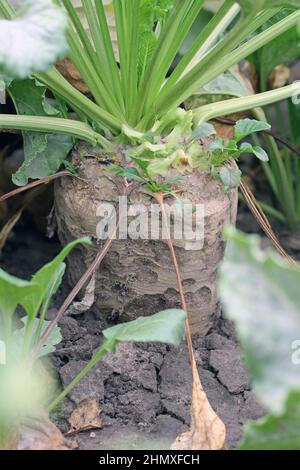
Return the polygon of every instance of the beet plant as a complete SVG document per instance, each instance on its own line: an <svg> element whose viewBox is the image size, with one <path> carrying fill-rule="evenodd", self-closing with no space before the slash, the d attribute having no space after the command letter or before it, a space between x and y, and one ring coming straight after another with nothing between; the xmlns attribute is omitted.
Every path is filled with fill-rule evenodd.
<svg viewBox="0 0 300 470"><path fill-rule="evenodd" d="M204 0L86 0L82 2L42 0L38 2L29 0L21 10L14 8L16 2L4 0L0 3L1 28L10 39L0 43L0 62L1 78L16 108L17 115L0 115L0 127L18 129L23 132L25 161L12 180L19 186L25 185L29 179L39 179L54 174L63 163L78 174L76 179L60 178L55 186L55 210L59 237L63 244L89 234L93 244L79 248L70 255L68 277L74 289L58 313L57 322L82 288L93 286L95 301L108 319L123 322L179 305L188 314L187 337L193 374L192 430L185 437L191 448L222 449L225 444L225 428L208 403L200 383L192 347L191 334L207 334L220 313L216 281L217 269L224 253L222 229L228 222L235 224L240 173L235 162L242 152L253 154L264 162L269 158L260 146L241 142L250 135L269 128L265 121L245 119L236 123L234 138L227 142L217 137L211 122L216 117L249 110L283 100L300 92L298 83L255 95L234 97L187 108L189 100L230 68L297 24L300 20L299 1L241 0L224 0L210 21L199 31L184 56L177 62L179 51L204 6ZM118 222L109 241L102 238L96 230L99 220L99 211L105 202L117 207L119 195L127 198L132 212L135 202L142 203L147 213L155 201L161 212L160 230L165 225L168 229L165 238L136 237L123 239L117 237L124 213L116 212ZM203 209L201 238L191 239L184 234L177 239L172 235L177 224L174 218L167 222L167 209L176 213L178 200L183 207L186 201L192 208L191 215L200 204ZM85 85L85 94L63 77L59 60L66 56ZM271 20L287 5L294 7L289 14L273 24ZM116 37L111 33L107 7L113 19ZM147 226L139 213L134 227ZM49 328L41 338L49 340ZM198 403L204 404L199 418ZM267 24L267 28L256 34L260 27ZM36 355L41 339L33 350Z"/></svg>
<svg viewBox="0 0 300 470"><path fill-rule="evenodd" d="M0 127L22 129L24 141L25 162L13 177L15 184L24 185L30 179L41 178L54 173L66 159L70 150L76 146L71 158L73 167L79 165L86 187L77 180L72 187L64 179L56 185L56 213L59 235L64 244L87 233L96 239L97 208L104 199L115 203L119 192L113 192L111 180L106 177L107 170L130 181L139 179L140 186L170 191L170 184L180 199L204 205L205 233L200 253L195 257L192 252L196 247L184 240L177 245L184 253L182 264L192 266L186 278L190 300L191 320L196 333L205 333L212 325L218 302L215 281L216 269L223 255L223 246L220 241L221 227L227 222L235 223L237 200L236 188L239 184L240 172L236 167L228 167L227 162L237 159L242 151L253 153L264 161L268 158L262 148L243 144L238 147L235 141L221 143L209 121L218 116L249 110L288 98L299 91L299 83L255 95L233 98L184 110L182 105L224 72L297 24L299 20L298 2L263 1L255 2L225 0L206 26L202 28L176 67L172 67L179 51L204 6L203 0L133 0L73 2L69 0L57 1L28 2L16 15L15 2L4 0L0 6L5 35L2 45L0 66L3 80L17 110L18 116L0 115ZM112 255L108 260L109 274L100 272L96 281L97 298L106 315L112 314L128 320L138 317L144 303L150 310L149 295L158 307L173 306L166 293L173 289L175 280L164 264L153 265L153 259L162 260L164 245L149 245L149 251L135 244L126 243L116 249L120 260L125 252L129 252L136 263L126 268L126 262L116 265ZM52 63L67 55L89 90L88 95L83 94L66 80ZM89 255L72 256L69 278L72 283L77 282L93 252L91 248ZM267 124L245 120L238 123L241 136L264 129ZM125 286L126 295L109 296L116 284ZM292 7L289 14L276 22L270 21L288 5ZM116 37L110 31L112 16L114 20ZM219 187L218 178L223 182L225 192ZM76 144L83 141L92 147ZM270 25L255 34L264 25ZM167 280L163 286L161 279Z"/></svg>

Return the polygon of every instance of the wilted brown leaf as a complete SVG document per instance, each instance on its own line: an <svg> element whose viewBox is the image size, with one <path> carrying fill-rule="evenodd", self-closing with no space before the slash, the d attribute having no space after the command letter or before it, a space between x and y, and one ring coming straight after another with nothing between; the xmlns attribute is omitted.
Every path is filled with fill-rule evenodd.
<svg viewBox="0 0 300 470"><path fill-rule="evenodd" d="M85 94L89 94L89 89L85 83L82 79L78 71L69 59L65 59L60 61L56 64L56 66L59 71L64 77L67 80L73 85L76 89Z"/></svg>
<svg viewBox="0 0 300 470"><path fill-rule="evenodd" d="M94 399L86 399L81 401L77 407L72 413L68 421L72 427L74 431L79 431L95 429L100 429L102 426L102 420L100 416L101 410L98 401Z"/></svg>
<svg viewBox="0 0 300 470"><path fill-rule="evenodd" d="M279 65L274 68L269 77L269 83L270 89L276 89L281 87L285 85L288 81L291 75L291 69L284 65Z"/></svg>
<svg viewBox="0 0 300 470"><path fill-rule="evenodd" d="M172 445L172 450L221 450L226 448L226 429L224 424L212 408L202 387L200 379L195 361L194 360L192 365L193 381L193 386L191 410L190 409L191 419L191 425L189 431L178 436L174 443Z"/></svg>

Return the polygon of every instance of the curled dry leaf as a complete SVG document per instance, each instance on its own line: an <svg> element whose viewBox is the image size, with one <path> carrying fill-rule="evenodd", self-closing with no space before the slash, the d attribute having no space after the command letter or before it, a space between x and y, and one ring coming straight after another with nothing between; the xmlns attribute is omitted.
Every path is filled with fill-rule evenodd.
<svg viewBox="0 0 300 470"><path fill-rule="evenodd" d="M95 429L100 429L102 426L102 420L100 416L101 410L98 401L94 399L86 399L81 401L77 407L72 413L68 421L72 427L72 431L81 431Z"/></svg>
<svg viewBox="0 0 300 470"><path fill-rule="evenodd" d="M193 381L193 386L191 410L190 409L191 419L191 423L190 430L178 436L174 443L172 445L172 450L221 450L226 448L226 429L224 424L212 408L202 387L195 361L194 360L192 365Z"/></svg>
<svg viewBox="0 0 300 470"><path fill-rule="evenodd" d="M252 62L245 60L239 64L238 69L242 77L244 78L245 84L248 87L251 94L258 91L259 87L259 77L257 72L256 67Z"/></svg>
<svg viewBox="0 0 300 470"><path fill-rule="evenodd" d="M274 68L269 77L269 83L270 89L277 89L287 84L291 75L291 71L290 68L284 65L279 65Z"/></svg>
<svg viewBox="0 0 300 470"><path fill-rule="evenodd" d="M58 428L50 421L46 413L42 412L38 418L36 417L27 421L26 425L22 425L21 432L18 448L18 450L72 450L78 447L77 443L74 441L68 442Z"/></svg>

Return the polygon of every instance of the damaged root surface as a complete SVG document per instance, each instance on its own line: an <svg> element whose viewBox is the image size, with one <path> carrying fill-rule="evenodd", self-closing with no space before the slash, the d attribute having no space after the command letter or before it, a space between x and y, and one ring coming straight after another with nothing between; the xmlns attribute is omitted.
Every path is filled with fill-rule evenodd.
<svg viewBox="0 0 300 470"><path fill-rule="evenodd" d="M128 321L143 315L149 315L164 309L180 306L175 275L166 242L159 240L115 240L109 252L95 276L95 300L104 318L120 321ZM205 216L203 248L197 249L188 242L174 240L176 254L180 268L188 306L190 324L193 334L206 334L219 315L218 299L216 289L216 273L218 265L224 254L224 245L221 234L225 223L235 222L237 205L237 190L225 194L221 185L208 174L196 171L181 182L176 184L174 189L182 200L204 205ZM82 178L88 183L78 180L63 179L57 182L55 192L55 201L56 215L60 240L64 244L79 237L89 235L96 241L89 248L77 248L70 256L68 273L70 284L74 285L93 260L104 242L96 240L96 227L100 220L97 216L97 209L102 202L109 202L117 206L119 194L117 186L107 175L107 168L94 158L81 161ZM153 204L151 197L140 192L131 195L129 202L141 202L147 206ZM165 204L174 205L174 198L167 198Z"/></svg>

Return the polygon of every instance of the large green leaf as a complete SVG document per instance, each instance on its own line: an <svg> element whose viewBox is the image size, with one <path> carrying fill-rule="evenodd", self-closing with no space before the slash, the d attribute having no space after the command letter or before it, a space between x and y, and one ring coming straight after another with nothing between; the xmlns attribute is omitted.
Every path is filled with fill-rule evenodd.
<svg viewBox="0 0 300 470"><path fill-rule="evenodd" d="M48 69L56 60L65 56L68 50L66 39L66 34L68 22L66 16L62 10L56 6L52 0L28 0L22 5L26 7L19 16L12 20L0 19L0 72L9 77L24 78L35 72L40 72ZM2 10L3 6L0 10L0 15Z"/></svg>
<svg viewBox="0 0 300 470"><path fill-rule="evenodd" d="M25 298L23 298L21 304L25 309L30 321L33 321L37 314L48 292L50 291L54 294L53 282L57 289L57 278L61 279L62 266L65 259L73 248L80 244L89 244L91 243L89 238L85 237L74 241L68 244L55 259L41 268L32 278L34 285L27 292Z"/></svg>
<svg viewBox="0 0 300 470"><path fill-rule="evenodd" d="M117 344L122 341L155 342L169 343L175 346L179 345L183 339L185 334L185 325L186 315L184 310L170 309L148 317L141 317L136 320L126 323L117 325L113 327L103 331L108 350L113 352Z"/></svg>
<svg viewBox="0 0 300 470"><path fill-rule="evenodd" d="M0 338L2 338L2 334L4 329L7 324L7 328L10 329L12 317L15 311L17 305L22 303L28 289L32 288L36 285L32 281L30 282L20 279L7 273L0 268Z"/></svg>
<svg viewBox="0 0 300 470"><path fill-rule="evenodd" d="M19 186L27 184L28 179L38 179L55 173L59 168L73 145L73 141L71 137L63 135L52 134L48 134L37 132L23 132L24 148L25 161L13 177L13 182ZM34 80L30 79L20 81L15 79L10 85L8 90L14 102L18 114L23 115L50 116L55 114L56 117L63 117L60 109L53 104L45 97L46 87Z"/></svg>
<svg viewBox="0 0 300 470"><path fill-rule="evenodd" d="M292 392L289 396L287 401L285 410L280 416L272 415L271 414L254 422L248 422L244 428L244 435L242 443L240 445L240 450L300 450L300 392Z"/></svg>
<svg viewBox="0 0 300 470"><path fill-rule="evenodd" d="M295 341L300 339L300 298L299 294L300 276L300 270L298 266L289 264L274 252L262 252L259 246L259 239L255 237L248 238L244 234L230 230L226 233L230 239L227 250L226 258L221 268L220 279L220 291L227 316L235 322L237 330L245 355L245 359L251 374L254 392L265 407L273 413L279 414L284 412L286 400L291 390L300 390L300 376L299 369L292 361L292 347Z"/></svg>

